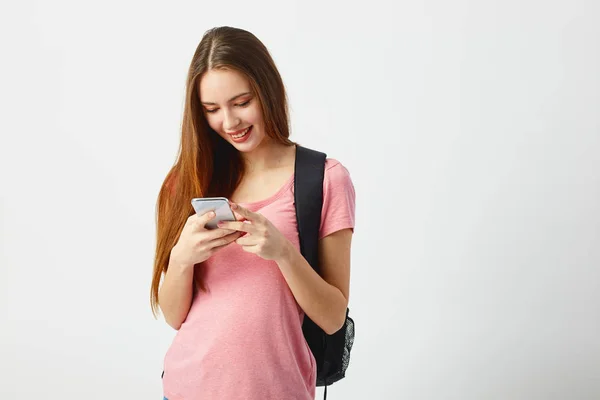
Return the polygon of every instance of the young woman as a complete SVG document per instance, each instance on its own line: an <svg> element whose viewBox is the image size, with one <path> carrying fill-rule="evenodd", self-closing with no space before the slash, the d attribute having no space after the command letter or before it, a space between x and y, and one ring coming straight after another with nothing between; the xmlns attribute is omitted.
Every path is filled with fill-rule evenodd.
<svg viewBox="0 0 600 400"><path fill-rule="evenodd" d="M178 331L164 359L163 392L168 400L226 400L315 399L316 362L302 332L302 322L305 314L327 333L337 332L344 324L349 293L351 239L354 227L355 193L348 171L339 161L326 159L322 219L319 235L320 276L300 254L293 191L296 143L290 141L286 95L281 77L267 49L252 33L231 27L220 27L206 31L193 57L189 70L180 149L177 161L167 176L159 194L157 208L157 244L151 293L151 304L155 314L161 309L167 323ZM193 197L228 197L238 221L221 223L217 229L206 229L205 224L213 218L213 214L196 215L190 202Z"/></svg>

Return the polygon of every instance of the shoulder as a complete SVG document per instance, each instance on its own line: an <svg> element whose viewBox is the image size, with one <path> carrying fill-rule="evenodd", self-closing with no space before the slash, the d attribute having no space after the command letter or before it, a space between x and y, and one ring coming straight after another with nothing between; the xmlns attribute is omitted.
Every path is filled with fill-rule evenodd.
<svg viewBox="0 0 600 400"><path fill-rule="evenodd" d="M333 158L327 158L325 163L324 176L326 182L335 181L341 181L346 180L351 182L349 170L338 160Z"/></svg>
<svg viewBox="0 0 600 400"><path fill-rule="evenodd" d="M332 158L326 158L325 167L325 169L326 171L330 169L335 167L340 168L344 167L343 166L339 160Z"/></svg>
<svg viewBox="0 0 600 400"><path fill-rule="evenodd" d="M348 168L338 160L333 158L327 158L325 163L324 178L324 193L326 197L328 197L337 193L343 192L354 195L354 186Z"/></svg>

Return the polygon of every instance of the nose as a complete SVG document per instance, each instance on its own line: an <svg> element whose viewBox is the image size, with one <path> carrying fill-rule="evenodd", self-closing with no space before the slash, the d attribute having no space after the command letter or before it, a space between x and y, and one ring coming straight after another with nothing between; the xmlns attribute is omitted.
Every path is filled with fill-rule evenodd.
<svg viewBox="0 0 600 400"><path fill-rule="evenodd" d="M223 127L224 130L229 132L234 131L236 127L238 127L240 123L240 119L231 111L224 110L224 114Z"/></svg>

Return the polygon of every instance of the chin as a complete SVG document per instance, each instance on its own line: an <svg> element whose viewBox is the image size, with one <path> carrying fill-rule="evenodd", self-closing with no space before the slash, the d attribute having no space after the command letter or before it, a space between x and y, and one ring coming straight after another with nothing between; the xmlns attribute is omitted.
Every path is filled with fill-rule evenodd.
<svg viewBox="0 0 600 400"><path fill-rule="evenodd" d="M257 148L260 143L247 142L239 144L240 143L232 143L230 142L238 151L246 153L251 152Z"/></svg>

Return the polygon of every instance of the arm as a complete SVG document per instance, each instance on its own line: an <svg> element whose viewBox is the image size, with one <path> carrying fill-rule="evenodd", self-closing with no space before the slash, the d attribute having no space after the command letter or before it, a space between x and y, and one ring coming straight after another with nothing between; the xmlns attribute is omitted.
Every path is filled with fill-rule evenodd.
<svg viewBox="0 0 600 400"><path fill-rule="evenodd" d="M328 334L332 334L338 331L344 325L349 296L350 264L352 229L342 229L325 237L319 241L319 257L321 276L316 273L299 251L288 242L281 258L276 261L296 300L308 317L324 330Z"/></svg>
<svg viewBox="0 0 600 400"><path fill-rule="evenodd" d="M170 261L164 280L158 295L159 305L168 324L177 331L180 328L190 309L193 295L193 285L194 265L184 265L176 264Z"/></svg>
<svg viewBox="0 0 600 400"><path fill-rule="evenodd" d="M176 245L172 248L167 269L164 280L158 294L158 302L167 323L177 331L187 317L192 302L194 291L194 266L205 261L215 253L241 236L239 232L220 229L209 230L205 228L206 223L217 215L213 212L208 212L201 215L193 214L187 219Z"/></svg>

